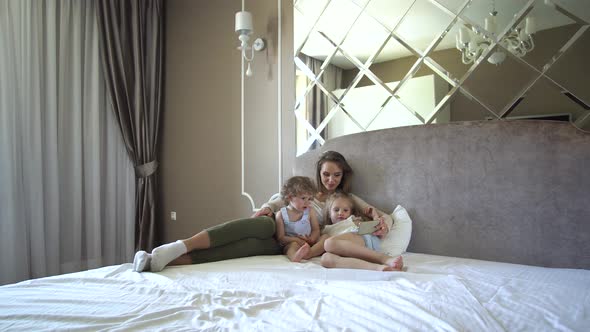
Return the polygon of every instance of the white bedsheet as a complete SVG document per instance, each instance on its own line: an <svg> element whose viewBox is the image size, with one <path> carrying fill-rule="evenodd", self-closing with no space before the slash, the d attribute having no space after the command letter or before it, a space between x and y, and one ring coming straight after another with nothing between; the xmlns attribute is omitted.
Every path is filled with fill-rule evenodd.
<svg viewBox="0 0 590 332"><path fill-rule="evenodd" d="M206 264L167 268L160 273L137 273L131 271L131 263L59 276L32 280L0 287L0 330L171 330L274 330L433 331L588 331L590 326L590 270L554 269L409 253L404 255L407 272L380 272L339 269L323 269L317 259L306 263L291 263L283 256L253 257Z"/></svg>

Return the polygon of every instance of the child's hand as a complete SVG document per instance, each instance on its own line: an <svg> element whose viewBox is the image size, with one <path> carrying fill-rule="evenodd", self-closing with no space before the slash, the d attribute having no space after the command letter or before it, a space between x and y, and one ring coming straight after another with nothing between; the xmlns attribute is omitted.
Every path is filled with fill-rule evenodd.
<svg viewBox="0 0 590 332"><path fill-rule="evenodd" d="M377 211L377 209L372 206L369 206L365 208L364 213L366 216L371 218L371 220L378 220L378 219L380 216Z"/></svg>
<svg viewBox="0 0 590 332"><path fill-rule="evenodd" d="M299 236L295 238L294 237L295 243L296 241L298 245L302 246L308 242L302 237L304 236Z"/></svg>
<svg viewBox="0 0 590 332"><path fill-rule="evenodd" d="M300 235L299 234L298 238L304 241L310 245L313 245L314 243L314 242L311 238L310 236ZM300 245L302 245L301 242Z"/></svg>

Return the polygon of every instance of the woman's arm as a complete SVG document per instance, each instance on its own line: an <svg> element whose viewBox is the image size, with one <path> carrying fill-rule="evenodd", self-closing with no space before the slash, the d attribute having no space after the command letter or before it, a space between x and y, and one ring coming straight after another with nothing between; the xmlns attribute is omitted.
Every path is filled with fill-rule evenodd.
<svg viewBox="0 0 590 332"><path fill-rule="evenodd" d="M285 206L285 203L283 199L279 196L280 197L270 200L262 205L261 209L256 212L252 217L256 217L266 215L266 216L273 217L275 213Z"/></svg>
<svg viewBox="0 0 590 332"><path fill-rule="evenodd" d="M357 196L353 194L350 195L353 199L355 207L357 211L364 212L369 208L373 208L373 214L383 219L383 223L384 229L376 231L374 235L382 236L386 235L389 231L393 224L393 220L391 215L387 214L380 210L373 207Z"/></svg>
<svg viewBox="0 0 590 332"><path fill-rule="evenodd" d="M320 228L318 220L317 215L314 209L310 209L309 214L310 218L311 228L310 241L314 244L317 242L320 236Z"/></svg>

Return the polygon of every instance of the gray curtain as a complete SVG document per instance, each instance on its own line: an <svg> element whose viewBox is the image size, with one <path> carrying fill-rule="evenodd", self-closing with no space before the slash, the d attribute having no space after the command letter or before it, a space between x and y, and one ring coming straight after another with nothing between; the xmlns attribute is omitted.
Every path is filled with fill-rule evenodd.
<svg viewBox="0 0 590 332"><path fill-rule="evenodd" d="M162 108L163 86L164 12L163 0L103 0L97 2L100 44L105 77L115 113L130 157L134 162L136 174L135 221L135 249L151 250L156 244L157 225L155 200L156 184L155 172L158 166L157 156L159 120Z"/></svg>
<svg viewBox="0 0 590 332"><path fill-rule="evenodd" d="M322 121L327 115L330 110L330 98L316 85L306 98L306 116L311 125L316 129ZM320 82L329 92L341 88L342 78L342 69L333 65L329 64L320 78ZM300 55L307 67L317 76L321 72L321 68L323 61L316 59L306 55ZM328 126L319 134L326 139L328 134ZM314 149L320 146L317 141L311 145L310 149Z"/></svg>

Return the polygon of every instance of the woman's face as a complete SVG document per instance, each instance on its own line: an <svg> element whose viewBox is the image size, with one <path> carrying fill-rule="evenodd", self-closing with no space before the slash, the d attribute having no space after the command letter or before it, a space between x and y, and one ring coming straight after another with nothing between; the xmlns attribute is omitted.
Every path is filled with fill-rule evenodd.
<svg viewBox="0 0 590 332"><path fill-rule="evenodd" d="M341 182L343 174L343 172L339 165L331 161L327 161L322 164L320 171L320 175L322 184L327 190L330 193L334 192Z"/></svg>
<svg viewBox="0 0 590 332"><path fill-rule="evenodd" d="M346 219L351 216L352 210L352 206L351 202L347 199L341 198L336 198L332 203L330 210L330 218L333 224L335 224Z"/></svg>

